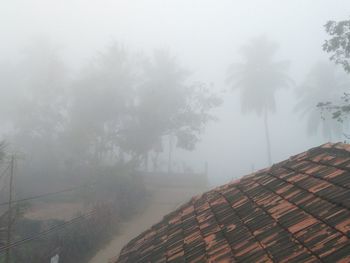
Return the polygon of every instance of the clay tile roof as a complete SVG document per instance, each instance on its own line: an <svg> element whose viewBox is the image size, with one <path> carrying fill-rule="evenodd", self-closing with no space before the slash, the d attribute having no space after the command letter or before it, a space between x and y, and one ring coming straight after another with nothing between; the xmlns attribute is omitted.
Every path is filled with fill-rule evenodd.
<svg viewBox="0 0 350 263"><path fill-rule="evenodd" d="M326 144L290 158L269 168L257 172L193 198L178 209L164 217L162 221L129 242L122 250L117 262L273 262L350 262L350 145L338 143L336 144Z"/></svg>

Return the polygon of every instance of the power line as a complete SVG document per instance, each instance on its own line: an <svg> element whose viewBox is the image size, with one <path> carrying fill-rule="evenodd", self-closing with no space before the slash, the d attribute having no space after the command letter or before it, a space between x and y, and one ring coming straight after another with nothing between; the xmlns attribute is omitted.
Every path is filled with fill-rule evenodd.
<svg viewBox="0 0 350 263"><path fill-rule="evenodd" d="M96 209L94 209L89 212L71 219L60 224L55 225L48 229L40 232L38 234L13 242L8 237L6 246L0 247L0 254L6 253L8 259L9 252L11 248L24 244L24 243L32 241L41 237L49 234L54 231L57 231L86 217L94 215L96 213ZM91 184L87 184L69 188L54 192L47 193L16 200L9 199L9 201L7 202L0 203L0 206L8 205L11 212L11 206L18 203L36 199L42 198L59 194L73 191L78 189L87 187L95 185L97 181ZM13 156L11 161L12 166L10 165L0 174L0 180L4 176L10 167L13 167ZM8 228L8 235L12 231ZM14 172L12 171L11 175Z"/></svg>
<svg viewBox="0 0 350 263"><path fill-rule="evenodd" d="M59 191L42 194L35 196L33 196L25 198L12 201L12 204L18 203L31 200L42 198L47 196L51 196L54 195L68 192L76 190L82 188L94 185L97 183L95 183L88 185L84 185L70 188L64 189ZM0 203L0 206L4 206L9 204L9 202L2 202L4 203Z"/></svg>
<svg viewBox="0 0 350 263"><path fill-rule="evenodd" d="M62 229L67 226L75 223L87 217L89 217L93 215L97 212L97 208L93 209L89 212L71 219L60 224L56 224L56 225L46 230L42 231L37 234L33 236L22 239L5 246L1 247L0 248L0 254L2 254L7 250L24 244L25 243L33 241L41 237L49 234L55 231Z"/></svg>

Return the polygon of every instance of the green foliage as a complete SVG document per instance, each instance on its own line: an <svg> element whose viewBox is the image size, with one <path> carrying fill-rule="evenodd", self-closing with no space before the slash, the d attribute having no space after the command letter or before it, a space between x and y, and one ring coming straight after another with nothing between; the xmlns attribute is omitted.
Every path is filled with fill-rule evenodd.
<svg viewBox="0 0 350 263"><path fill-rule="evenodd" d="M338 103L336 104L332 102L328 101L329 102L321 102L317 104L317 107L321 109L322 112L329 112L332 114L332 118L336 120L341 123L343 123L347 118L350 113L350 103L349 105L350 98L350 94L345 92Z"/></svg>
<svg viewBox="0 0 350 263"><path fill-rule="evenodd" d="M350 73L350 20L344 20L339 22L333 21L328 21L325 26L325 29L331 38L325 41L323 48L324 51L331 54L330 60L335 62L335 64L341 65L346 73ZM323 113L326 112L331 113L332 118L342 123L346 119L350 112L349 97L349 92L343 92L343 96L336 100L329 99L326 101L320 101L317 106ZM331 89L334 87L328 87Z"/></svg>
<svg viewBox="0 0 350 263"><path fill-rule="evenodd" d="M326 40L323 46L323 50L331 54L330 59L336 63L341 65L347 73L350 73L350 20L338 21L340 22L332 21L328 21L325 26L325 30L331 37L330 39Z"/></svg>

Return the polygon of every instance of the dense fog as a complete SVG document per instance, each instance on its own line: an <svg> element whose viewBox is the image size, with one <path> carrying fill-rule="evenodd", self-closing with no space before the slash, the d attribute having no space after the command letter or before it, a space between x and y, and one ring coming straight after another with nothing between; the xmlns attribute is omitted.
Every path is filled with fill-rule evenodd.
<svg viewBox="0 0 350 263"><path fill-rule="evenodd" d="M328 36L324 26L330 20L344 20L349 18L350 1L344 0L332 1L290 0L286 1L266 0L233 1L191 0L105 0L95 1L1 0L0 5L0 140L5 146L1 148L9 156L16 153L17 173L16 193L22 197L53 191L98 180L99 176L107 176L132 168L133 172L183 174L187 173L208 174L208 187L216 186L271 165L308 149L330 141L335 142L347 140L347 123L332 118L332 114L317 107L320 102L337 101L348 88L350 78L340 66L329 60L330 55L321 48ZM251 71L258 64L260 69Z"/></svg>
<svg viewBox="0 0 350 263"><path fill-rule="evenodd" d="M9 1L1 4L1 87L1 99L2 137L7 138L13 129L13 115L19 115L21 100L24 96L55 96L53 89L63 84L54 82L75 81L80 78L82 72L99 54L108 52L109 47L116 44L131 52L150 55L156 50L163 49L176 58L178 64L191 72L191 82L202 82L223 99L223 103L213 111L218 120L214 122L209 123L194 151L189 152L175 151L177 163L183 162L197 170L204 169L204 163L208 162L211 181L215 184L221 183L267 165L266 148L262 118L253 112L245 114L241 111L239 91L226 81L229 65L243 61L239 48L256 37L264 36L279 45L275 55L275 60L288 60L290 64L287 74L294 82L288 88L275 91L276 111L269 116L271 140L272 161L276 162L296 153L330 140L335 141L343 140L342 134L326 135L321 132L321 125L317 128L317 120L309 120L307 114L303 115L300 102L306 95L298 90L306 80L307 76L317 63L328 63L328 55L322 51L322 45L327 36L323 26L329 19L346 19L348 2L310 1L247 1L243 2L231 1L150 1ZM50 80L50 87L46 86L39 90L28 78L43 78L46 68L39 60L57 59L64 69L59 69L64 76L54 76L60 79ZM67 97L75 92L72 83L66 83ZM320 94L320 98L308 101L310 108L323 98ZM317 111L313 119L320 119ZM325 89L332 90L332 86Z"/></svg>

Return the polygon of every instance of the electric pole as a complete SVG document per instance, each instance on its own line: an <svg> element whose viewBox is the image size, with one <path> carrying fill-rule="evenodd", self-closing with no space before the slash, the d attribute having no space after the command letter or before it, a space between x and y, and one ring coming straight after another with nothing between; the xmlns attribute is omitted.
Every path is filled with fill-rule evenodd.
<svg viewBox="0 0 350 263"><path fill-rule="evenodd" d="M10 261L10 247L12 235L12 208L13 190L13 186L14 168L14 164L15 160L14 155L11 156L10 167L10 178L9 189L8 208L8 216L7 235L7 239L6 246L7 246L6 250L5 263L9 263Z"/></svg>

